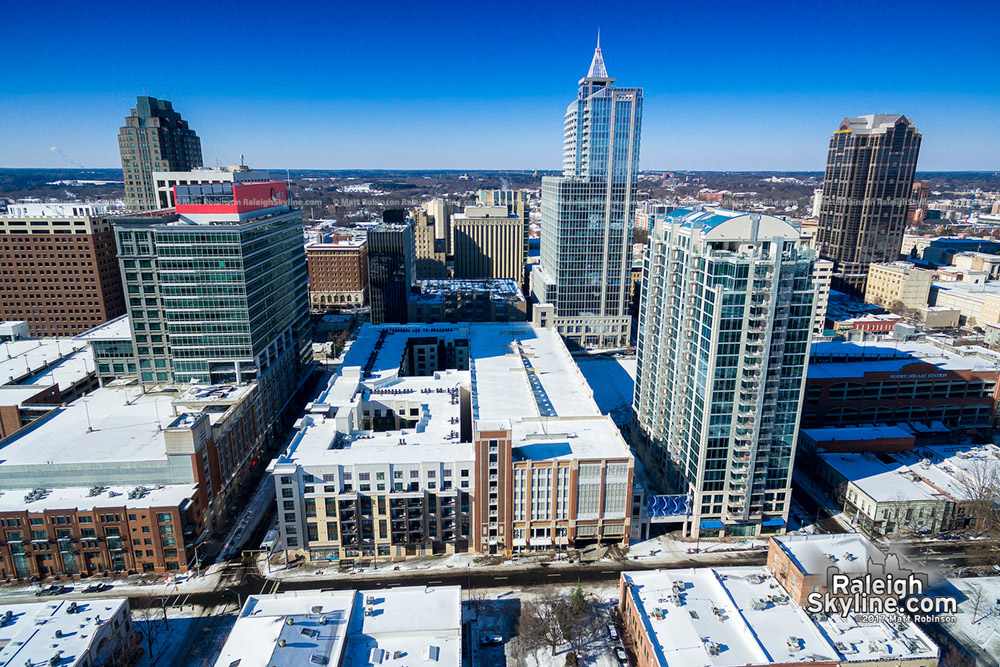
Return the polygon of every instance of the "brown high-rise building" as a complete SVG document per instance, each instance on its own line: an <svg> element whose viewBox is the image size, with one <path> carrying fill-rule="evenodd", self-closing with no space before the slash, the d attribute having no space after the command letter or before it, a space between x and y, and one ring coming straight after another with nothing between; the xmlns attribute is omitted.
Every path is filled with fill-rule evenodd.
<svg viewBox="0 0 1000 667"><path fill-rule="evenodd" d="M168 172L189 171L202 165L201 143L198 136L172 107L171 102L146 96L138 96L136 106L125 120L125 125L120 129L119 140L125 187L125 204L132 210L148 210L158 208L153 176L153 171Z"/></svg>
<svg viewBox="0 0 1000 667"><path fill-rule="evenodd" d="M367 302L369 274L368 267L367 244L365 239L350 239L340 238L317 243L312 243L306 246L306 255L309 279L309 290L310 306L313 311L342 310L363 307Z"/></svg>
<svg viewBox="0 0 1000 667"><path fill-rule="evenodd" d="M898 114L871 114L854 118L846 118L831 138L823 186L817 238L820 255L835 262L832 284L834 289L860 295L864 293L869 265L876 262L895 261L900 253L921 140L921 136L910 119Z"/></svg>
<svg viewBox="0 0 1000 667"><path fill-rule="evenodd" d="M447 239L436 237L436 219L423 210L417 210L414 215L415 265L416 280L436 280L449 278L446 255Z"/></svg>
<svg viewBox="0 0 1000 667"><path fill-rule="evenodd" d="M8 207L8 214L0 216L0 320L22 320L28 323L30 334L34 337L69 336L79 334L126 312L120 271L117 260L112 222L105 216L103 207L95 204L63 203L57 204L17 203Z"/></svg>

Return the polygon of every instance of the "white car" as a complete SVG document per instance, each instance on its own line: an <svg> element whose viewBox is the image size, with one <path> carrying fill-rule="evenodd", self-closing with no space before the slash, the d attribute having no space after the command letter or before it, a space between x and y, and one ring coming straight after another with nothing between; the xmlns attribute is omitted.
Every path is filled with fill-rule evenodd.
<svg viewBox="0 0 1000 667"><path fill-rule="evenodd" d="M613 639L619 639L619 634L614 624L608 624L608 628L609 636Z"/></svg>
<svg viewBox="0 0 1000 667"><path fill-rule="evenodd" d="M617 658L622 665L629 665L628 657L624 649L620 648L615 648L615 654Z"/></svg>

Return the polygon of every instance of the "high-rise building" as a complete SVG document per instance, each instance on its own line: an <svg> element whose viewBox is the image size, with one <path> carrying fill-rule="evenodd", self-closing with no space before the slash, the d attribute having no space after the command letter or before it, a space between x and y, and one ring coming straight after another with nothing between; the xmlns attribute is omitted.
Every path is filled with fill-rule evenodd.
<svg viewBox="0 0 1000 667"><path fill-rule="evenodd" d="M447 239L437 237L436 233L437 229L436 220L424 210L416 210L413 217L415 252L415 280L438 280L450 277L447 262L446 250L447 246Z"/></svg>
<svg viewBox="0 0 1000 667"><path fill-rule="evenodd" d="M415 246L413 222L397 223L384 222L367 230L370 303L370 316L373 324L394 323L406 323L408 316L408 300L414 280Z"/></svg>
<svg viewBox="0 0 1000 667"><path fill-rule="evenodd" d="M25 321L32 337L72 336L83 332L125 313L125 303L120 272L115 256L115 245L112 224L103 205L87 203L18 203L9 206L6 214L0 216L0 320Z"/></svg>
<svg viewBox="0 0 1000 667"><path fill-rule="evenodd" d="M445 242L445 252L448 256L452 254L451 216L456 212L457 208L456 204L443 199L435 199L428 202L423 208L434 221L435 233L435 239L443 239Z"/></svg>
<svg viewBox="0 0 1000 667"><path fill-rule="evenodd" d="M633 210L639 158L642 88L614 88L614 78L608 76L599 43L586 76L580 80L577 99L569 106L565 115L563 176L542 178L541 231L541 262L531 273L531 289L536 303L554 305L556 329L568 340L585 347L615 347L628 345L631 320L629 313L629 272L632 232L630 221Z"/></svg>
<svg viewBox="0 0 1000 667"><path fill-rule="evenodd" d="M746 536L782 530L788 515L792 468L817 289L813 277L814 252L802 243L798 230L790 222L771 216L722 210L681 208L655 220L644 262L638 330L638 364L633 407L639 454L652 478L670 492L690 494L692 510L688 528L693 534Z"/></svg>
<svg viewBox="0 0 1000 667"><path fill-rule="evenodd" d="M119 142L125 187L125 203L130 210L147 210L159 208L159 204L153 180L153 171L187 171L202 166L202 151L199 137L172 107L171 102L147 96L138 96L136 108L132 109L119 133Z"/></svg>
<svg viewBox="0 0 1000 667"><path fill-rule="evenodd" d="M648 232L654 219L658 215L664 215L677 207L655 201L645 201L637 205L634 215L634 229Z"/></svg>
<svg viewBox="0 0 1000 667"><path fill-rule="evenodd" d="M311 243L306 246L306 252L309 280L310 307L315 311L341 310L361 308L367 303L369 274L366 240L356 239L325 240L320 243Z"/></svg>
<svg viewBox="0 0 1000 667"><path fill-rule="evenodd" d="M922 222L926 216L930 194L930 187L928 183L924 182L913 182L911 198L907 211L907 222L910 224L918 224Z"/></svg>
<svg viewBox="0 0 1000 667"><path fill-rule="evenodd" d="M176 203L174 196L174 186L210 183L235 182L260 182L272 180L268 171L255 171L244 165L238 165L221 168L204 167L181 171L153 171L153 178L154 188L156 199L156 208L162 209L174 207Z"/></svg>
<svg viewBox="0 0 1000 667"><path fill-rule="evenodd" d="M861 117L845 118L831 138L823 185L819 215L818 245L822 256L835 261L832 288L858 295L864 293L870 263L895 261L900 254L921 140L921 136L910 119L898 114L870 114Z"/></svg>
<svg viewBox="0 0 1000 667"><path fill-rule="evenodd" d="M269 422L297 388L304 366L311 358L307 271L302 241L301 211L289 207L285 182L225 183L176 186L176 214L127 217L116 221L115 229L140 380L144 385L205 383L216 384L243 384L256 381L265 407L261 418Z"/></svg>
<svg viewBox="0 0 1000 667"><path fill-rule="evenodd" d="M506 205L494 206L467 206L462 213L455 213L452 217L452 226L454 257L454 278L459 279L495 279L506 278L521 281L524 264L524 229L523 218L514 213L510 213Z"/></svg>
<svg viewBox="0 0 1000 667"><path fill-rule="evenodd" d="M528 242L530 234L530 208L528 195L524 190L494 189L492 190L479 190L478 195L478 203L483 206L507 206L509 213L516 215L522 219L524 236L524 257L528 257Z"/></svg>

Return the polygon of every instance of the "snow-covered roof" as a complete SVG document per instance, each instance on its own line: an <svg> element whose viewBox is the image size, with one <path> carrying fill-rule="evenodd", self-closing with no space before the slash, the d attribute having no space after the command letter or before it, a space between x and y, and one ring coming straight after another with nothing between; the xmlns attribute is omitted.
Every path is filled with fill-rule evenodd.
<svg viewBox="0 0 1000 667"><path fill-rule="evenodd" d="M812 343L808 378L839 378L862 377L868 373L879 373L901 371L912 364L918 363L929 364L943 371L982 371L995 372L1000 371L1000 364L975 354L964 355L930 343L887 341L857 343L853 342L824 341Z"/></svg>
<svg viewBox="0 0 1000 667"><path fill-rule="evenodd" d="M270 595L251 596L246 602L215 664L219 667L280 667L306 665L345 665L392 664L401 657L406 657L406 664L429 663L455 667L461 665L461 589L457 586L443 587L403 587L386 590L321 592L317 591L301 591ZM421 660L425 655L435 657L433 661Z"/></svg>
<svg viewBox="0 0 1000 667"><path fill-rule="evenodd" d="M80 340L88 342L93 341L131 340L131 332L128 315L124 315L108 321L83 333L74 336L74 340Z"/></svg>
<svg viewBox="0 0 1000 667"><path fill-rule="evenodd" d="M880 564L885 562L885 556L873 543L860 533L838 534L784 535L772 538L803 574L821 575L828 573L829 567L836 567L841 574L857 574L867 572L869 561Z"/></svg>
<svg viewBox="0 0 1000 667"><path fill-rule="evenodd" d="M170 484L166 485L144 486L135 485L129 486L69 487L48 489L38 496L33 489L5 489L0 492L0 512L21 512L40 513L47 510L60 510L75 509L83 512L106 508L116 508L127 507L131 509L162 507L179 507L197 494L197 486L193 484Z"/></svg>
<svg viewBox="0 0 1000 667"><path fill-rule="evenodd" d="M107 598L109 599L63 600L47 602L16 604L4 604L0 615L10 611L12 615L9 622L0 627L0 665L7 666L59 664L64 667L90 663L88 650L94 647L99 634L101 639L111 633L101 632L101 628L109 623L129 604L127 598ZM60 659L57 663L50 663L51 659L58 654Z"/></svg>
<svg viewBox="0 0 1000 667"><path fill-rule="evenodd" d="M461 441L462 420L473 419L474 425L501 421L513 430L515 454L527 459L572 457L595 458L630 458L629 450L611 419L602 414L585 379L557 333L521 322L443 325L365 325L347 353L343 364L298 423L299 432L279 462L306 465L349 465L361 463L403 463L473 461L473 444ZM445 346L468 347L469 370L445 369L429 375L408 375L405 368L408 343L433 340ZM386 409L416 425L389 430L363 429L365 420ZM470 407L463 408L462 394L468 392Z"/></svg>
<svg viewBox="0 0 1000 667"><path fill-rule="evenodd" d="M63 392L96 370L93 354L86 341L67 338L52 338L12 341L0 344L0 385L15 384L49 385L58 384Z"/></svg>

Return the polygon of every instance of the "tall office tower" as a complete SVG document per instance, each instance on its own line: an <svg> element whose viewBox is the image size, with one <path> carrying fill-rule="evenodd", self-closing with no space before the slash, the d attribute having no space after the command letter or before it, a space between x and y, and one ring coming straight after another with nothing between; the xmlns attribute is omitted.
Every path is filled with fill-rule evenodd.
<svg viewBox="0 0 1000 667"><path fill-rule="evenodd" d="M446 255L451 255L453 251L452 246L451 221L451 216L456 212L457 208L456 204L443 199L435 199L425 203L424 210L434 219L435 235L435 239L441 239L445 241L445 251Z"/></svg>
<svg viewBox="0 0 1000 667"><path fill-rule="evenodd" d="M524 258L528 257L528 245L530 233L530 207L527 193L521 190L499 189L479 190L478 195L478 203L483 206L506 206L509 212L521 218L523 224L524 244Z"/></svg>
<svg viewBox="0 0 1000 667"><path fill-rule="evenodd" d="M413 217L415 252L415 280L435 280L446 279L450 277L447 265L446 249L447 245L446 239L436 237L436 220L424 210L416 210Z"/></svg>
<svg viewBox="0 0 1000 667"><path fill-rule="evenodd" d="M148 210L158 208L159 204L154 185L153 172L189 171L202 165L201 143L198 136L172 107L171 102L147 96L138 96L136 108L132 109L119 133L119 142L125 186L125 203L130 210Z"/></svg>
<svg viewBox="0 0 1000 667"><path fill-rule="evenodd" d="M506 278L521 282L525 260L523 232L523 218L510 212L506 206L467 206L463 212L452 215L452 226L454 257L454 277L458 279L473 279Z"/></svg>
<svg viewBox="0 0 1000 667"><path fill-rule="evenodd" d="M303 248L301 212L288 206L286 183L272 181L255 183L224 183L175 186L176 214L127 217L116 221L115 229L140 380L144 385L205 383L240 384L256 381L264 404L266 422L281 409L297 387L301 370L312 359L306 262Z"/></svg>
<svg viewBox="0 0 1000 667"><path fill-rule="evenodd" d="M32 337L70 336L81 333L125 313L125 303L120 272L115 256L115 245L112 224L102 204L17 202L8 206L7 213L0 215L0 320L26 321Z"/></svg>
<svg viewBox="0 0 1000 667"><path fill-rule="evenodd" d="M925 219L930 195L930 187L928 183L924 182L913 182L911 198L907 210L907 223L912 224L920 224Z"/></svg>
<svg viewBox="0 0 1000 667"><path fill-rule="evenodd" d="M823 185L819 215L818 243L821 255L835 262L832 288L860 296L864 293L868 267L871 263L895 261L900 253L921 139L912 121L902 115L871 114L854 118L845 118L831 138Z"/></svg>
<svg viewBox="0 0 1000 667"><path fill-rule="evenodd" d="M578 98L568 107L565 117L563 177L543 177L541 216L541 262L531 273L531 288L536 302L554 306L556 328L566 339L584 347L616 347L628 345L630 329L629 300L629 272L632 232L631 221L639 158L642 88L614 88L614 79L608 76L599 43L588 72L579 82Z"/></svg>
<svg viewBox="0 0 1000 667"><path fill-rule="evenodd" d="M413 223L383 223L368 230L367 235L369 278L370 317L373 324L394 323L406 323L408 314L408 300L414 280L415 248Z"/></svg>
<svg viewBox="0 0 1000 667"><path fill-rule="evenodd" d="M638 330L638 364L633 409L638 451L653 479L671 492L690 494L692 505L689 529L694 534L747 536L780 530L787 520L794 453L817 290L813 277L814 252L802 243L798 230L785 220L762 214L682 208L655 219L644 264Z"/></svg>

